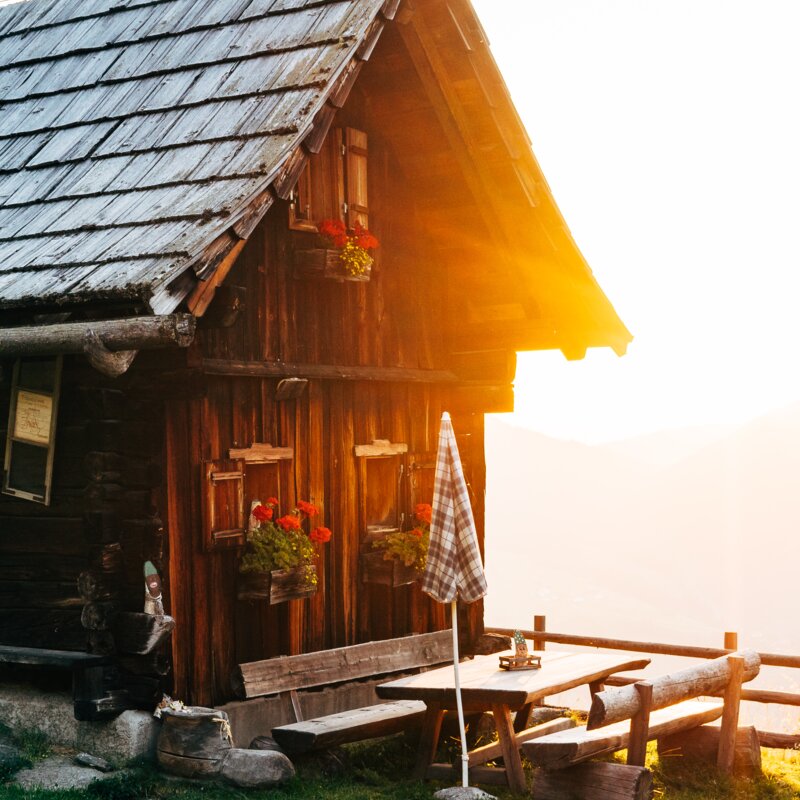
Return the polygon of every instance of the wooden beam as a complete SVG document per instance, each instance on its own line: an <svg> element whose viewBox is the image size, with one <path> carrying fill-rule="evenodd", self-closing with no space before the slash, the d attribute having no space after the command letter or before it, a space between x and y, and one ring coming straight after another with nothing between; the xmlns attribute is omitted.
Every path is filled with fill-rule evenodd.
<svg viewBox="0 0 800 800"><path fill-rule="evenodd" d="M694 697L709 695L725 689L734 674L730 655L652 679L652 709L661 709ZM587 726L591 730L629 719L640 711L642 705L640 693L635 685L600 692L593 696ZM761 663L758 654L752 650L735 654L743 659L744 667L742 681L750 681L758 675Z"/></svg>
<svg viewBox="0 0 800 800"><path fill-rule="evenodd" d="M653 796L653 777L651 772L643 767L601 762L593 762L562 771L537 773L534 778L533 796L538 800L626 800L651 800Z"/></svg>
<svg viewBox="0 0 800 800"><path fill-rule="evenodd" d="M292 364L281 362L249 361L236 361L220 359L204 359L202 363L203 370L206 374L243 377L268 378L302 377L312 379L396 382L401 383L413 382L420 383L456 383L460 379L453 373L446 370L419 369L398 367L356 366L345 366L318 364Z"/></svg>
<svg viewBox="0 0 800 800"><path fill-rule="evenodd" d="M522 744L521 749L533 765L547 769L562 769L592 758L627 748L630 740L630 722L626 720L593 730L580 727L551 734ZM723 712L722 704L692 700L652 712L646 736L651 740L696 727L719 718Z"/></svg>
<svg viewBox="0 0 800 800"><path fill-rule="evenodd" d="M234 460L243 459L245 463L258 464L271 463L275 463L282 460L290 460L294 458L294 452L293 448L281 447L274 447L268 443L260 443L254 442L249 448L231 448L228 454L228 458Z"/></svg>
<svg viewBox="0 0 800 800"><path fill-rule="evenodd" d="M541 641L555 643L660 655L672 655L684 657L714 659L730 654L728 649L661 643L551 632L542 631L522 630L523 635L529 639L536 637ZM793 655L758 652L762 666L775 666L800 668L800 655ZM488 632L513 635L514 629L495 627L487 627Z"/></svg>
<svg viewBox="0 0 800 800"><path fill-rule="evenodd" d="M217 289L222 283L232 268L246 243L247 239L241 239L233 245L230 251L207 279L199 281L187 299L187 306L192 313L199 317L203 315L213 299Z"/></svg>
<svg viewBox="0 0 800 800"><path fill-rule="evenodd" d="M288 657L284 656L239 665L234 671L234 685L240 697L249 698L291 690L308 688L382 674L441 664L453 658L451 631L441 631L362 644Z"/></svg>
<svg viewBox="0 0 800 800"><path fill-rule="evenodd" d="M0 335L0 357L13 357L84 353L87 332L91 331L109 351L125 351L160 348L173 346L187 347L194 338L196 320L190 313L159 316L147 316L107 320L70 322L48 325L5 328Z"/></svg>

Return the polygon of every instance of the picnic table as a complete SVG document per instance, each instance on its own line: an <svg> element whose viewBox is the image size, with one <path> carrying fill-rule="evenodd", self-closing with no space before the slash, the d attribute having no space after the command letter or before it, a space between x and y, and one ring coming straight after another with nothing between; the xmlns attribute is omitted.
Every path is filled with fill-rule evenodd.
<svg viewBox="0 0 800 800"><path fill-rule="evenodd" d="M500 741L469 751L469 767L479 782L506 783L516 792L525 792L526 784L519 748L523 742L536 737L544 726L525 728L532 706L546 697L583 685L588 685L592 693L600 691L604 680L618 672L645 668L651 661L646 658L632 658L623 654L605 654L586 652L545 651L540 653L542 664L539 670L500 670L499 655L513 655L509 653L478 656L459 665L462 698L465 713L492 712ZM414 777L447 779L453 776L450 764L434 764L444 713L456 709L454 673L452 664L415 675L394 680L375 687L379 697L396 700L423 700L426 708L414 772ZM505 767L473 769L502 757ZM517 712L517 723L512 723L512 712Z"/></svg>

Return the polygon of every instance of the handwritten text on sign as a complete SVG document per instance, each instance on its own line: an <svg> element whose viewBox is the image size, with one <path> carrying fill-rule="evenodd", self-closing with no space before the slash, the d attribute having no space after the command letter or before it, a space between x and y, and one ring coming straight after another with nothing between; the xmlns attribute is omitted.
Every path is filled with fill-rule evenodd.
<svg viewBox="0 0 800 800"><path fill-rule="evenodd" d="M48 445L50 440L51 421L53 400L50 396L20 390L17 395L16 414L14 433L15 438L37 444Z"/></svg>

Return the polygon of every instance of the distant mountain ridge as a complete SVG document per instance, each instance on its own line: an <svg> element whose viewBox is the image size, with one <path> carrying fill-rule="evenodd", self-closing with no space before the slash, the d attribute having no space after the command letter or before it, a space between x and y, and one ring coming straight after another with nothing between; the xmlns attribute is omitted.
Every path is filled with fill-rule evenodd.
<svg viewBox="0 0 800 800"><path fill-rule="evenodd" d="M622 442L593 446L558 440L487 417L486 453L488 474L486 559L490 590L486 602L487 624L529 627L533 613L545 613L550 629L648 640L721 646L724 630L738 630L741 645L774 652L800 652L797 590L800 561L800 403L736 427L664 432ZM785 678L800 688L800 671L790 671ZM775 686L775 671L763 676Z"/></svg>

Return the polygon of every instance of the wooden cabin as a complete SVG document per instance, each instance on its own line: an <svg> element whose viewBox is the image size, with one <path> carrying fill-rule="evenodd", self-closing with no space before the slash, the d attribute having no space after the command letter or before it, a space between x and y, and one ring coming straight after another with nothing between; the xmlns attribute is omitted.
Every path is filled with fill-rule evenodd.
<svg viewBox="0 0 800 800"><path fill-rule="evenodd" d="M512 410L516 350L559 349L571 360L600 345L624 354L630 335L593 277L555 205L469 0L29 0L0 7L0 434L5 459L0 510L0 644L112 655L117 687L144 706L164 687L186 702L209 705L229 700L231 671L240 663L444 628L444 612L414 585L372 583L362 562L371 530L407 525L415 502L430 502L439 417L447 409L454 419L483 547L485 471L483 414ZM236 598L250 504L271 495L286 509L300 499L313 501L334 537L320 549L318 590L309 598L273 604ZM115 615L143 610L145 561L161 571L166 611L177 620L169 648L145 657L124 652ZM367 227L380 240L367 275L350 276L315 231L324 218ZM482 632L481 602L467 609L466 640Z"/></svg>

